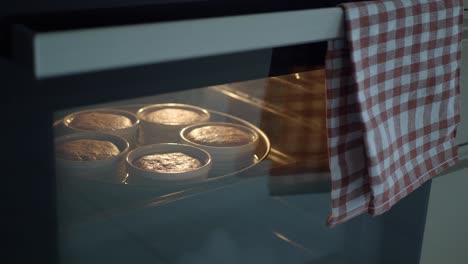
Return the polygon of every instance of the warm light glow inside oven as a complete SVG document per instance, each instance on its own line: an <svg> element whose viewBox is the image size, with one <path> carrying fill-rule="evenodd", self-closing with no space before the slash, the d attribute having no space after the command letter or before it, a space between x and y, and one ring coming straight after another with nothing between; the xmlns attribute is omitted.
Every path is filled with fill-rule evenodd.
<svg viewBox="0 0 468 264"><path fill-rule="evenodd" d="M56 170L58 179L64 179L61 191L72 192L77 189L81 192L91 192L99 197L108 195L107 188L144 188L145 192L132 193L131 197L122 198L116 205L109 196L109 204L117 206L129 205L152 196L152 204L156 205L189 196L194 190L209 189L225 182L244 177L272 176L275 180L288 179L274 176L314 173L328 170L328 161L325 116L325 76L323 68L311 71L218 85L97 105L57 112L54 127L56 142ZM98 153L113 148L114 154ZM94 140L82 144L78 140ZM83 153L93 148L92 153ZM67 147L63 144L75 142Z"/></svg>

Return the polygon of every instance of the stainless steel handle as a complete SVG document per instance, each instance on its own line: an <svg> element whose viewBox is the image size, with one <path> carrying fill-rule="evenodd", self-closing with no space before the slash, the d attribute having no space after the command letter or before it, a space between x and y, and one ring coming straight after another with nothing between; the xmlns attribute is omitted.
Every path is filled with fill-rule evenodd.
<svg viewBox="0 0 468 264"><path fill-rule="evenodd" d="M266 48L320 41L338 38L344 35L343 24L343 16L341 8L325 8L306 10L235 16L132 25L52 32L36 32L21 25L14 28L14 58L19 62L29 64L37 78L42 78L108 69L157 63Z"/></svg>

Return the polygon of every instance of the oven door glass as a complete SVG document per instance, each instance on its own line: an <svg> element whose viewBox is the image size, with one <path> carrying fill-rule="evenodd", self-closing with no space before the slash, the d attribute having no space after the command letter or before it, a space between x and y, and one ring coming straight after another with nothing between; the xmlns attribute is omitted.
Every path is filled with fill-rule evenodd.
<svg viewBox="0 0 468 264"><path fill-rule="evenodd" d="M327 40L343 36L340 8L329 8L239 15L230 13L225 17L205 16L201 19L173 21L162 14L160 22L128 20L131 25L111 25L104 19L99 27L81 19L84 28L61 24L47 30L48 23L32 22L14 26L12 30L12 62L32 67L32 77L13 67L7 67L16 101L7 107L18 116L35 116L25 123L14 118L15 130L11 130L13 140L5 143L37 167L25 166L22 159L12 160L14 169L21 168L19 177L9 181L37 183L31 196L40 202L53 186L57 239L55 243L58 263L373 263L418 263L424 227L430 184L424 185L385 214L375 218L362 215L331 229L325 224L330 211L330 185L326 125L326 85L324 64ZM31 209L25 215L39 211L26 195L18 194ZM31 155L25 156L18 142L28 145ZM45 218L32 226L50 223ZM22 94L22 86L28 86L27 93Z"/></svg>
<svg viewBox="0 0 468 264"><path fill-rule="evenodd" d="M142 263L388 263L417 263L423 230L413 226L423 227L428 187L424 187L383 216L375 218L361 216L330 230L325 224L330 208L330 183L327 152L325 79L323 43L283 47L161 65L46 80L44 85L58 90L63 86L87 92L77 92L78 99L63 95L58 108L54 111L53 136L57 189L59 263L135 262ZM134 91L144 91L145 96L134 96ZM303 58L316 58L319 64Z"/></svg>

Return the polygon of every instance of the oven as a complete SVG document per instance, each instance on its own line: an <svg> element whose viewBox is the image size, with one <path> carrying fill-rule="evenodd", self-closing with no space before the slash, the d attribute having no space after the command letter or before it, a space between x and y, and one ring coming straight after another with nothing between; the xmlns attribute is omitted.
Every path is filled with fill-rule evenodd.
<svg viewBox="0 0 468 264"><path fill-rule="evenodd" d="M108 4L83 4L66 9L61 7L30 14L8 15L3 18L1 71L5 96L3 102L3 162L7 225L2 225L11 246L10 255L19 262L41 259L56 263L419 263L423 241L431 183L424 185L385 214L374 218L363 215L331 229L325 225L330 206L330 182L328 167L324 60L327 40L343 37L341 9L332 6L342 1L294 1L288 4L273 0L269 5L232 3L220 4L212 1L156 4L142 5ZM105 165L95 161L70 162L62 155L80 155L61 151L73 140L110 141L118 152ZM149 171L136 163L144 155L180 153L196 158L200 164L191 171ZM91 113L123 118L130 123L124 129L114 128L101 132L77 124L81 115ZM238 137L248 136L247 143L238 145L223 138L221 143L204 143L193 136L197 129L214 127L222 130L207 133L212 136L227 128ZM195 121L177 121L183 114L195 114ZM166 160L175 160L177 156L167 156Z"/></svg>

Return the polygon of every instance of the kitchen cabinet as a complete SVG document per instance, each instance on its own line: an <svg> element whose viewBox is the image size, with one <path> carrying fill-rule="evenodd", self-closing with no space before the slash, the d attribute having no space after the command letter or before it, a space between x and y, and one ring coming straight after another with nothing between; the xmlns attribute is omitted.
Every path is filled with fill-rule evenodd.
<svg viewBox="0 0 468 264"><path fill-rule="evenodd" d="M422 251L421 264L436 264L440 263L451 264L466 263L468 259L468 228L466 220L468 216L468 146L459 147L459 155L460 159L459 163L432 181ZM468 142L468 40L465 35L463 40L461 78L461 98L460 102L461 112L461 123L459 126L457 134L457 141L461 146ZM463 25L468 26L467 19ZM465 18L468 16L465 11Z"/></svg>
<svg viewBox="0 0 468 264"><path fill-rule="evenodd" d="M466 220L468 217L468 193L466 190L468 186L468 169L463 169L432 180L425 230L420 264L437 264L441 263L448 264L458 264L465 263L468 258L468 230ZM464 162L468 162L468 151L464 148Z"/></svg>
<svg viewBox="0 0 468 264"><path fill-rule="evenodd" d="M462 49L461 75L461 94L460 101L461 121L457 133L457 141L459 144L468 143L468 92L465 91L468 86L468 30L467 32L468 26L468 12L465 10L464 17L464 33Z"/></svg>

